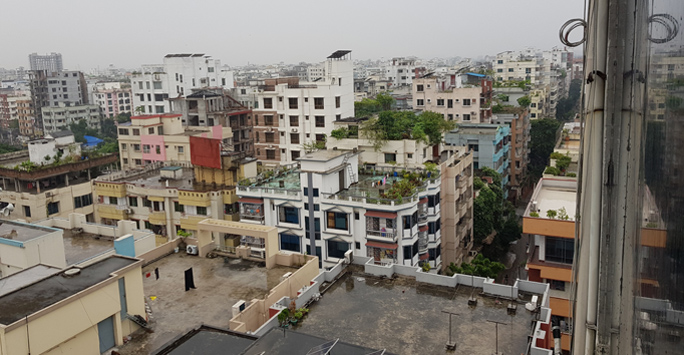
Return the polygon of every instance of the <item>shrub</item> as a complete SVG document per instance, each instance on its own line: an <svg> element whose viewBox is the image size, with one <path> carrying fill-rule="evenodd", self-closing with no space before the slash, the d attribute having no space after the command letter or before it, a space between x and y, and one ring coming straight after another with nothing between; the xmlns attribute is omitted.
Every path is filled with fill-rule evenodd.
<svg viewBox="0 0 684 355"><path fill-rule="evenodd" d="M548 210L546 214L548 218L554 219L557 215L557 211L555 210Z"/></svg>
<svg viewBox="0 0 684 355"><path fill-rule="evenodd" d="M539 217L539 213L537 212L533 212L535 211L529 213L530 217Z"/></svg>
<svg viewBox="0 0 684 355"><path fill-rule="evenodd" d="M556 167L555 167L550 166L545 169L544 174L548 174L552 175L557 176L561 174L561 170Z"/></svg>
<svg viewBox="0 0 684 355"><path fill-rule="evenodd" d="M577 176L576 173L567 173L566 176L569 177L575 177Z"/></svg>

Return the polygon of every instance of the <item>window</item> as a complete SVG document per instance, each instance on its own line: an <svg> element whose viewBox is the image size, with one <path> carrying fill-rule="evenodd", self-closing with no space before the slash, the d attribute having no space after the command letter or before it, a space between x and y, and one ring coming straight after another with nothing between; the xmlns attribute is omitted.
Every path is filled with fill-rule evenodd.
<svg viewBox="0 0 684 355"><path fill-rule="evenodd" d="M357 212L354 213L355 220L360 220L360 214Z"/></svg>
<svg viewBox="0 0 684 355"><path fill-rule="evenodd" d="M323 116L315 116L315 126L318 127L325 127L325 117Z"/></svg>
<svg viewBox="0 0 684 355"><path fill-rule="evenodd" d="M215 68L213 67L208 67L207 70L209 72L214 72Z"/></svg>
<svg viewBox="0 0 684 355"><path fill-rule="evenodd" d="M437 194L428 196L428 208L438 206L440 202L440 195L438 192Z"/></svg>
<svg viewBox="0 0 684 355"><path fill-rule="evenodd" d="M327 247L328 257L331 257L340 259L344 258L345 254L349 249L349 243L329 240L327 242Z"/></svg>
<svg viewBox="0 0 684 355"><path fill-rule="evenodd" d="M416 224L417 220L417 215L410 215L408 216L404 216L402 217L403 225L404 229L410 229Z"/></svg>
<svg viewBox="0 0 684 355"><path fill-rule="evenodd" d="M471 99L463 99L463 103L462 101L463 106L470 106L471 104Z"/></svg>
<svg viewBox="0 0 684 355"><path fill-rule="evenodd" d="M185 212L184 205L181 205L178 201L174 201L174 211L177 212L183 213Z"/></svg>
<svg viewBox="0 0 684 355"><path fill-rule="evenodd" d="M537 108L537 104L535 103L531 103L530 106L531 107L535 108L536 106Z"/></svg>
<svg viewBox="0 0 684 355"><path fill-rule="evenodd" d="M298 116L289 116L290 124L291 127L298 127L299 125L299 121Z"/></svg>
<svg viewBox="0 0 684 355"><path fill-rule="evenodd" d="M150 153L150 145L143 145L143 153L146 154Z"/></svg>
<svg viewBox="0 0 684 355"><path fill-rule="evenodd" d="M497 68L497 73L502 73L503 71L503 69L499 68L498 70Z"/></svg>
<svg viewBox="0 0 684 355"><path fill-rule="evenodd" d="M336 108L340 108L341 106L341 98L340 96L336 96L335 98L335 102Z"/></svg>
<svg viewBox="0 0 684 355"><path fill-rule="evenodd" d="M153 127L149 127L151 128L148 128L148 134L152 135L152 133L153 135L155 131Z"/></svg>
<svg viewBox="0 0 684 355"><path fill-rule="evenodd" d="M478 152L479 150L479 145L477 144L469 144L468 146L469 150L473 151L474 152Z"/></svg>
<svg viewBox="0 0 684 355"><path fill-rule="evenodd" d="M564 281L554 280L550 280L551 288L551 289L561 291L565 291L565 283Z"/></svg>
<svg viewBox="0 0 684 355"><path fill-rule="evenodd" d="M389 163L396 162L396 154L394 153L386 153L384 154L385 158L385 163Z"/></svg>
<svg viewBox="0 0 684 355"><path fill-rule="evenodd" d="M79 208L87 206L92 205L92 194L89 194L85 195L74 197L74 208Z"/></svg>
<svg viewBox="0 0 684 355"><path fill-rule="evenodd" d="M300 151L291 151L291 159L294 160L298 159L300 156Z"/></svg>
<svg viewBox="0 0 684 355"><path fill-rule="evenodd" d="M59 202L49 202L47 205L47 211L48 215L51 215L59 213Z"/></svg>
<svg viewBox="0 0 684 355"><path fill-rule="evenodd" d="M296 252L301 252L300 243L300 237L296 235L287 234L281 233L280 236L280 250L284 250Z"/></svg>
<svg viewBox="0 0 684 355"><path fill-rule="evenodd" d="M264 115L264 124L268 126L272 126L274 121L273 116L274 115Z"/></svg>
<svg viewBox="0 0 684 355"><path fill-rule="evenodd" d="M514 68L510 68L509 67L508 72L514 72Z"/></svg>
<svg viewBox="0 0 684 355"><path fill-rule="evenodd" d="M265 132L265 142L269 143L273 143L274 142L274 138L275 136L274 132Z"/></svg>
<svg viewBox="0 0 684 355"><path fill-rule="evenodd" d="M317 109L324 109L324 98L314 98L314 108Z"/></svg>
<svg viewBox="0 0 684 355"><path fill-rule="evenodd" d="M266 158L270 160L274 160L275 158L275 150L271 149L267 149L266 152Z"/></svg>
<svg viewBox="0 0 684 355"><path fill-rule="evenodd" d="M196 209L196 214L198 215L202 215L206 216L207 214L207 207L197 206Z"/></svg>
<svg viewBox="0 0 684 355"><path fill-rule="evenodd" d="M314 236L315 240L319 240L321 239L320 228L320 219L318 218L314 218L314 224L315 232ZM307 240L309 237L309 231L310 233L309 224L309 217L305 217L305 228L307 236Z"/></svg>
<svg viewBox="0 0 684 355"><path fill-rule="evenodd" d="M140 134L140 130L138 129L132 129L133 135L135 136L139 136Z"/></svg>
<svg viewBox="0 0 684 355"><path fill-rule="evenodd" d="M300 142L300 135L297 133L291 133L291 143L294 144L299 144Z"/></svg>
<svg viewBox="0 0 684 355"><path fill-rule="evenodd" d="M453 114L448 114L447 117L448 115L448 120L453 120L454 118Z"/></svg>
<svg viewBox="0 0 684 355"><path fill-rule="evenodd" d="M433 222L428 222L428 234L434 234L438 231L439 231L441 227L441 222L439 218L437 221Z"/></svg>
<svg viewBox="0 0 684 355"><path fill-rule="evenodd" d="M503 60L497 60L497 64L503 64Z"/></svg>
<svg viewBox="0 0 684 355"><path fill-rule="evenodd" d="M118 199L115 197L109 197L109 204L113 205L117 205L118 203Z"/></svg>
<svg viewBox="0 0 684 355"><path fill-rule="evenodd" d="M471 115L469 114L463 114L463 121L470 121L471 117Z"/></svg>
<svg viewBox="0 0 684 355"><path fill-rule="evenodd" d="M318 188L314 188L312 192L313 192L313 197L318 197L319 195L319 190ZM304 195L308 196L308 188L305 187L304 190Z"/></svg>
<svg viewBox="0 0 684 355"><path fill-rule="evenodd" d="M178 153L184 153L184 147L182 146L177 146Z"/></svg>
<svg viewBox="0 0 684 355"><path fill-rule="evenodd" d="M264 108L267 109L272 109L273 107L272 98L265 98L263 99L264 103Z"/></svg>
<svg viewBox="0 0 684 355"><path fill-rule="evenodd" d="M134 196L130 196L129 198L128 196L128 202L129 206L134 207L138 207L138 198Z"/></svg>
<svg viewBox="0 0 684 355"><path fill-rule="evenodd" d="M152 201L150 201L147 197L143 197L143 205L144 207L148 207L148 208L152 207Z"/></svg>
<svg viewBox="0 0 684 355"><path fill-rule="evenodd" d="M416 101L417 106L424 106L424 100L422 99L417 99Z"/></svg>
<svg viewBox="0 0 684 355"><path fill-rule="evenodd" d="M569 264L573 264L574 250L574 239L550 237L545 237L546 241L545 250L546 248L545 257L546 261L562 263Z"/></svg>
<svg viewBox="0 0 684 355"><path fill-rule="evenodd" d="M355 242L355 249L360 250L361 248L360 242Z"/></svg>
<svg viewBox="0 0 684 355"><path fill-rule="evenodd" d="M525 68L525 73L527 74L531 74L531 68Z"/></svg>
<svg viewBox="0 0 684 355"><path fill-rule="evenodd" d="M327 220L327 228L332 229L344 230L348 230L347 217L347 213L335 212L326 212Z"/></svg>
<svg viewBox="0 0 684 355"><path fill-rule="evenodd" d="M424 85L417 85L416 88L417 92L423 92L424 90Z"/></svg>
<svg viewBox="0 0 684 355"><path fill-rule="evenodd" d="M135 159L135 164L138 165L142 165L142 160L140 159Z"/></svg>
<svg viewBox="0 0 684 355"><path fill-rule="evenodd" d="M428 249L429 259L430 260L436 260L441 254L441 245L437 245L437 247L433 249Z"/></svg>
<svg viewBox="0 0 684 355"><path fill-rule="evenodd" d="M437 99L437 106L442 106L443 108L444 104L444 99Z"/></svg>
<svg viewBox="0 0 684 355"><path fill-rule="evenodd" d="M23 206L25 217L31 217L31 210L30 206Z"/></svg>
<svg viewBox="0 0 684 355"><path fill-rule="evenodd" d="M154 89L161 90L162 88L162 82L160 81L154 81L153 83L153 87Z"/></svg>
<svg viewBox="0 0 684 355"><path fill-rule="evenodd" d="M288 100L289 104L289 108L292 109L298 109L298 98L289 98Z"/></svg>
<svg viewBox="0 0 684 355"><path fill-rule="evenodd" d="M299 222L299 209L295 207L292 207L287 206L283 207L279 207L279 222L298 224Z"/></svg>

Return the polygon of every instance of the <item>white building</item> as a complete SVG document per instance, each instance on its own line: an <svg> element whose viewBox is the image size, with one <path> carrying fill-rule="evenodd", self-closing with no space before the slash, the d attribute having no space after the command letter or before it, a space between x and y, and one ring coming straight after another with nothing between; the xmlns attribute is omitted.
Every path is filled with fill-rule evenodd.
<svg viewBox="0 0 684 355"><path fill-rule="evenodd" d="M392 59L389 64L385 69L385 78L393 83L393 85L398 87L401 86L411 85L415 75L414 73L416 65L416 60L413 58L408 58L398 57Z"/></svg>
<svg viewBox="0 0 684 355"><path fill-rule="evenodd" d="M105 83L97 83L93 89L92 98L93 103L100 106L104 117L111 118L123 113L132 113L131 90L130 86L122 88L120 82L107 82Z"/></svg>
<svg viewBox="0 0 684 355"><path fill-rule="evenodd" d="M298 78L265 79L259 87L253 112L254 122L254 143L257 159L267 164L274 165L291 162L303 155L304 148L302 144L314 142L323 142L333 129L333 121L354 116L353 68L350 51L342 50L331 54L324 63L326 77L314 83L299 83Z"/></svg>
<svg viewBox="0 0 684 355"><path fill-rule="evenodd" d="M80 144L75 142L74 135L69 131L58 131L46 135L44 138L30 141L28 145L29 151L29 158L31 162L39 165L52 162L55 156L81 156L81 151Z"/></svg>
<svg viewBox="0 0 684 355"><path fill-rule="evenodd" d="M43 129L45 134L64 130L68 130L71 124L83 120L87 123L88 127L99 131L101 127L101 108L97 105L89 105L67 106L61 102L58 107L42 107Z"/></svg>
<svg viewBox="0 0 684 355"><path fill-rule="evenodd" d="M325 75L325 69L323 65L312 65L308 67L307 66L307 70L306 81L311 82L313 82L323 78Z"/></svg>
<svg viewBox="0 0 684 355"><path fill-rule="evenodd" d="M167 98L183 97L192 93L192 89L207 87L222 87L228 89L234 87L233 72L228 70L222 70L220 61L203 54L169 54L164 57L164 63L159 65L143 65L142 73L134 73L131 82L132 86L134 111L138 113L168 113L173 111Z"/></svg>

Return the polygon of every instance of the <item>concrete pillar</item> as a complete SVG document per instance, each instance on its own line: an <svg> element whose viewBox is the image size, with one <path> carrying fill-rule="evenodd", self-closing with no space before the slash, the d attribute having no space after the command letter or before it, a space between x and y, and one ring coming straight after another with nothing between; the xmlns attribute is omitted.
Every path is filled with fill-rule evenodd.
<svg viewBox="0 0 684 355"><path fill-rule="evenodd" d="M69 186L69 177L68 172L66 175L65 173L65 178L66 186Z"/></svg>
<svg viewBox="0 0 684 355"><path fill-rule="evenodd" d="M41 193L40 188L40 181L36 181L37 191L38 195L39 194Z"/></svg>
<svg viewBox="0 0 684 355"><path fill-rule="evenodd" d="M212 233L209 231L198 229L196 234L197 238L197 244L200 257L206 257L207 254L214 249L215 246L212 240Z"/></svg>

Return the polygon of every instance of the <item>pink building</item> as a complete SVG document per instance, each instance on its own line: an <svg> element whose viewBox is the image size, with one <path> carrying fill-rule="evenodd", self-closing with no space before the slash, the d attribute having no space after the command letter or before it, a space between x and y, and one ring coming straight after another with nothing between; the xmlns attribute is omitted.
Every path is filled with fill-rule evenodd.
<svg viewBox="0 0 684 355"><path fill-rule="evenodd" d="M109 88L105 87L99 89L92 94L94 103L100 106L105 117L112 118L122 113L131 113L132 111L131 88L125 88L113 87Z"/></svg>

